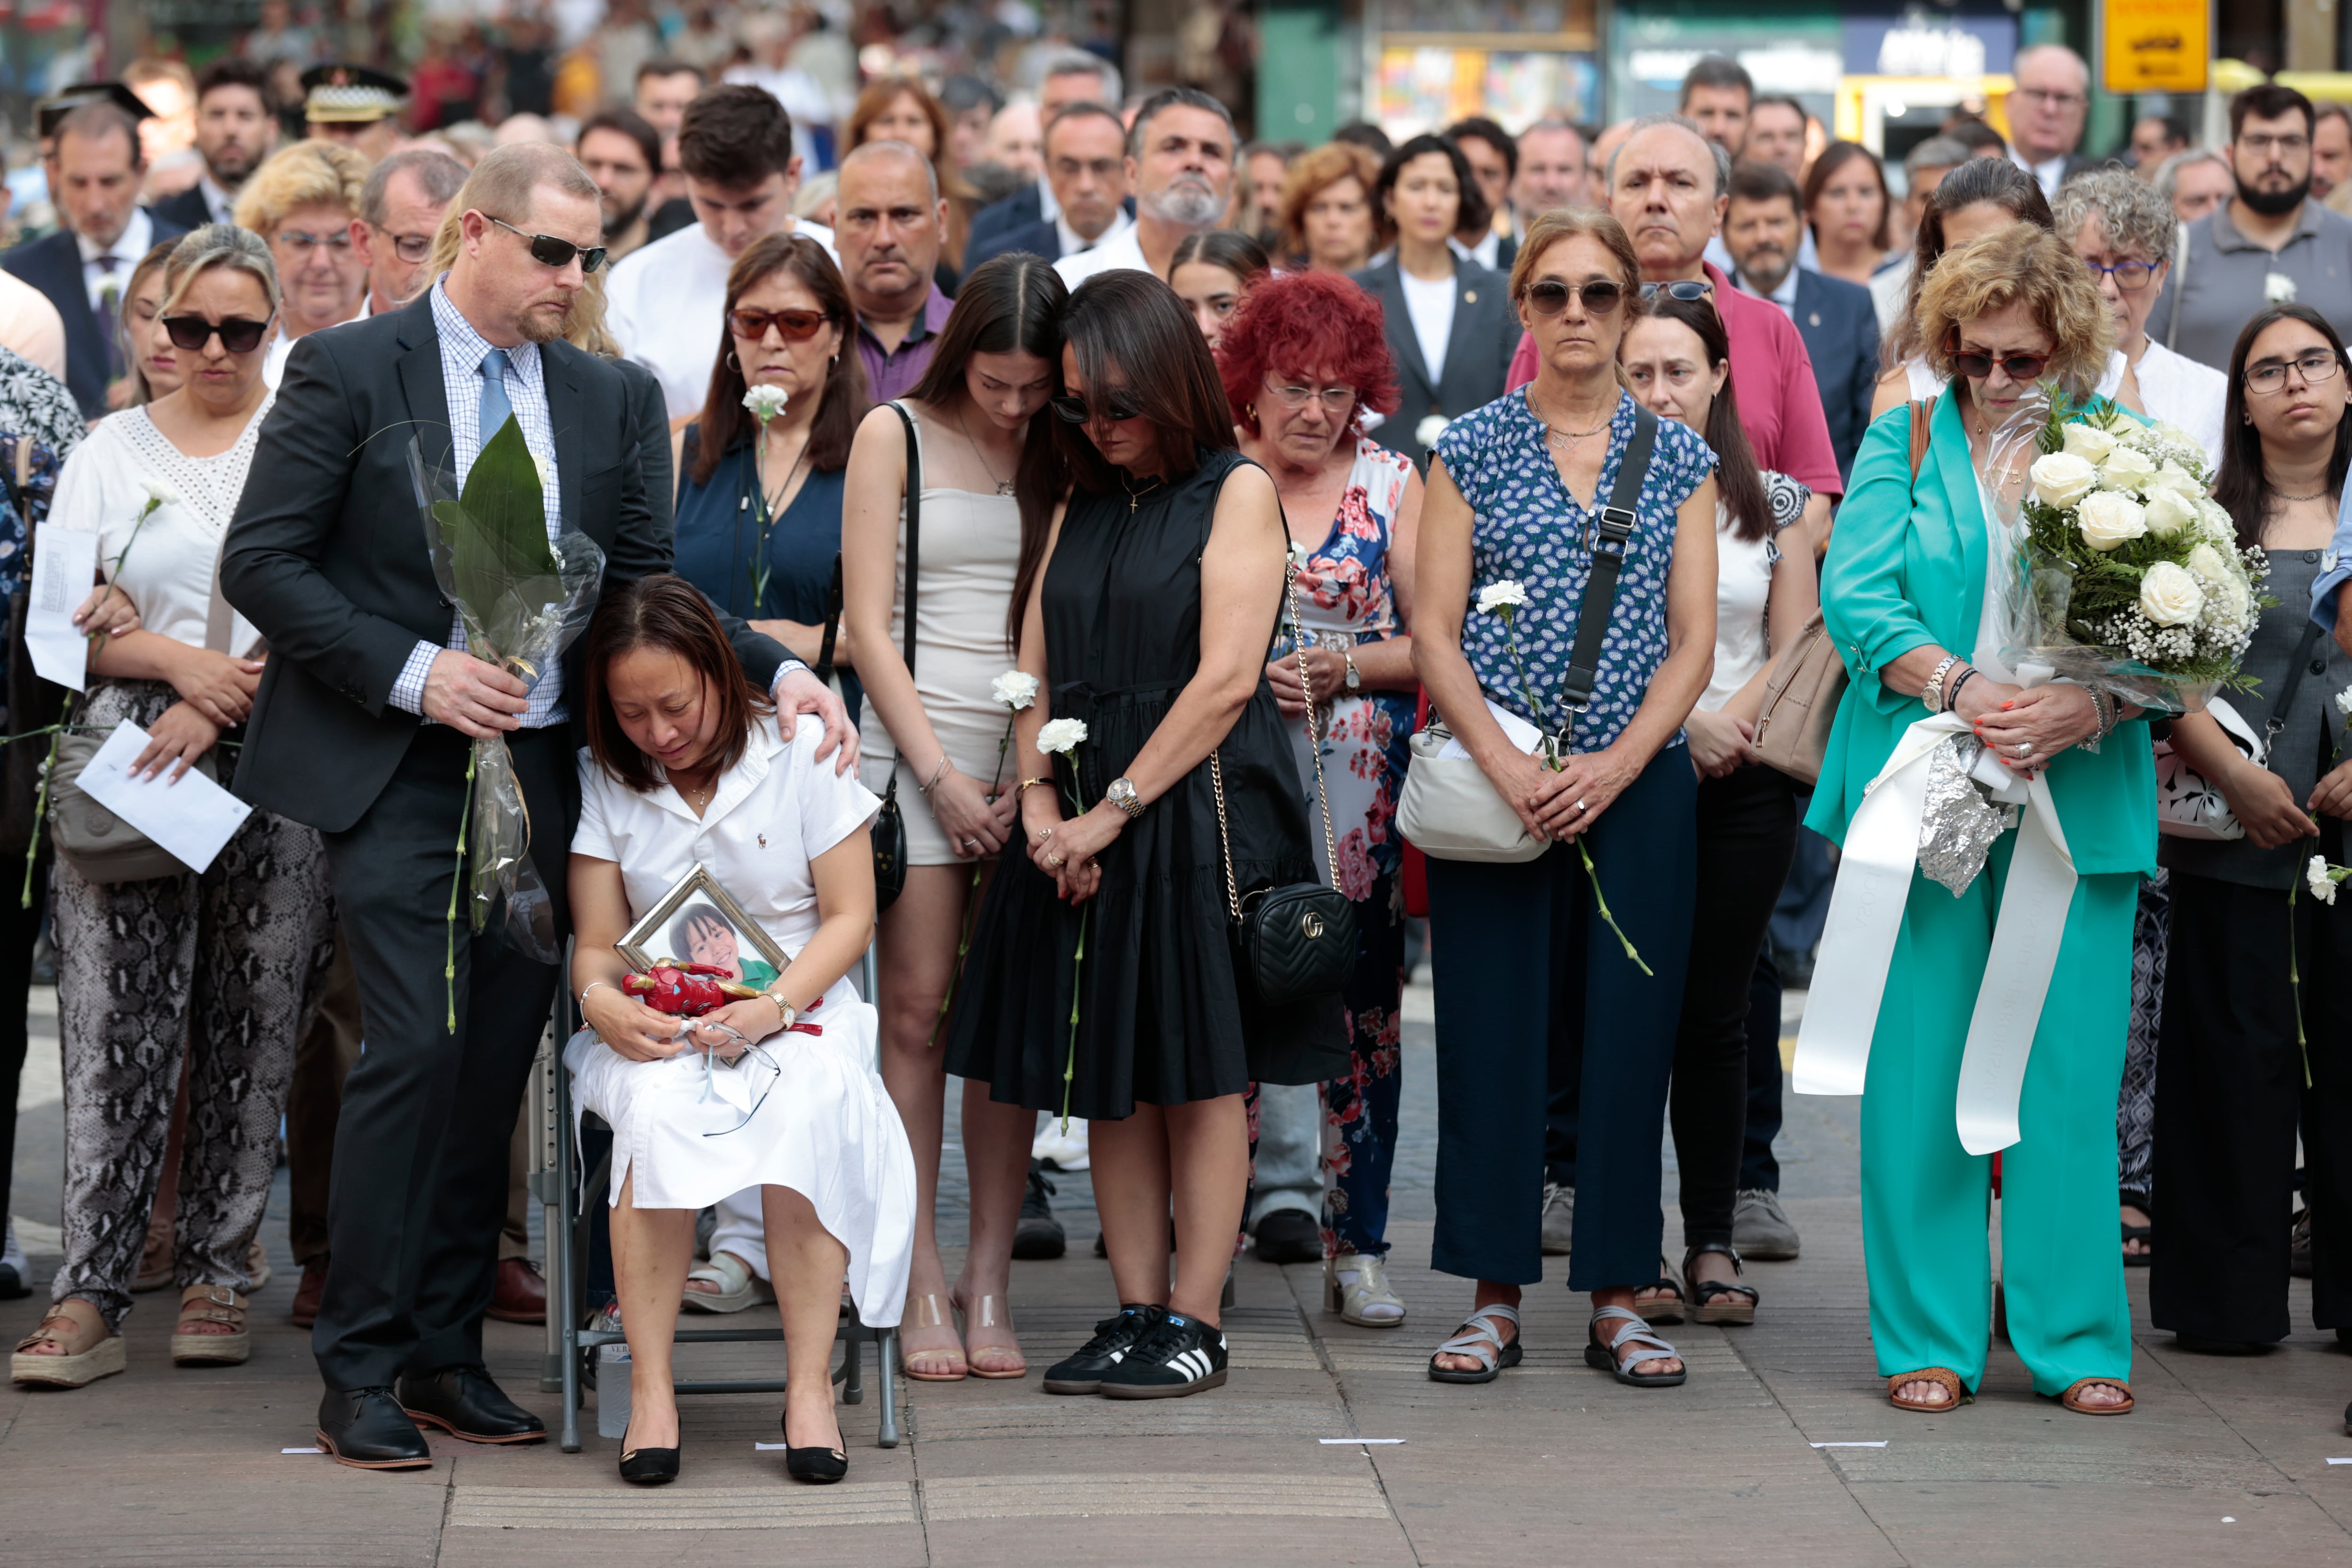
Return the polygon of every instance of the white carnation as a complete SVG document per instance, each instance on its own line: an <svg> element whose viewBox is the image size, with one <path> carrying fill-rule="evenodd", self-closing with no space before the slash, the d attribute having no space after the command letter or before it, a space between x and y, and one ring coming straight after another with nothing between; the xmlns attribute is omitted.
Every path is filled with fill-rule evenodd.
<svg viewBox="0 0 2352 1568"><path fill-rule="evenodd" d="M1036 743L1037 750L1043 754L1069 753L1087 739L1087 728L1084 721L1068 718L1051 720L1042 726Z"/></svg>
<svg viewBox="0 0 2352 1568"><path fill-rule="evenodd" d="M2097 551L2111 551L2130 540L2141 537L2148 531L2143 507L2126 496L2111 490L2103 490L2083 499L2076 514L2078 529L2085 542Z"/></svg>
<svg viewBox="0 0 2352 1568"><path fill-rule="evenodd" d="M2142 577L2138 607L2150 622L2159 626L2182 626L2195 622L2203 607L2205 596L2195 577L2183 567L2166 561L2152 564Z"/></svg>
<svg viewBox="0 0 2352 1568"><path fill-rule="evenodd" d="M162 479L151 477L142 477L137 481L147 497L151 508L184 503L184 498L174 487Z"/></svg>
<svg viewBox="0 0 2352 1568"><path fill-rule="evenodd" d="M2063 452L2044 455L2035 461L2029 471L2035 499L2044 505L2061 510L2071 507L2094 489L2098 479L2097 470L2088 459L2072 453ZM2088 426L2068 426L2072 429Z"/></svg>
<svg viewBox="0 0 2352 1568"><path fill-rule="evenodd" d="M1014 710L1025 710L1033 704L1040 685L1035 676L1016 669L1008 671L993 679L991 688L992 700Z"/></svg>
<svg viewBox="0 0 2352 1568"><path fill-rule="evenodd" d="M2094 465L2101 464L2116 448L2118 442L2116 437L2105 430L2087 423L2074 420L2063 426L2063 451L2084 459Z"/></svg>
<svg viewBox="0 0 2352 1568"><path fill-rule="evenodd" d="M2143 489L2158 471L2157 464L2146 454L2129 446L2118 445L2116 450L2100 463L2099 480L2102 488L2113 491L2138 491Z"/></svg>
<svg viewBox="0 0 2352 1568"><path fill-rule="evenodd" d="M2334 702L2338 712L2352 719L2352 687L2348 687L2336 695Z"/></svg>
<svg viewBox="0 0 2352 1568"><path fill-rule="evenodd" d="M2148 531L2159 538L2168 538L2195 525L2200 518L2193 499L2171 489L2153 490L2145 508L2144 520Z"/></svg>
<svg viewBox="0 0 2352 1568"><path fill-rule="evenodd" d="M2336 902L2336 886L2324 857L2313 856L2306 866L2306 881L2312 894L2325 903L2332 905Z"/></svg>
<svg viewBox="0 0 2352 1568"><path fill-rule="evenodd" d="M788 395L782 387L764 384L748 387L741 405L763 424L784 413L788 402Z"/></svg>
<svg viewBox="0 0 2352 1568"><path fill-rule="evenodd" d="M2282 272L2271 271L2266 274L2264 280L2264 299L2267 303L2275 304L2292 302L2296 300L2298 289L2295 280Z"/></svg>
<svg viewBox="0 0 2352 1568"><path fill-rule="evenodd" d="M1504 579L1484 586L1479 592L1476 607L1480 614L1498 614L1507 608L1523 605L1528 603L1528 595L1523 585L1515 580Z"/></svg>
<svg viewBox="0 0 2352 1568"><path fill-rule="evenodd" d="M1450 420L1443 415L1432 414L1423 417L1415 426L1415 438L1417 443L1426 448L1433 447L1450 424Z"/></svg>

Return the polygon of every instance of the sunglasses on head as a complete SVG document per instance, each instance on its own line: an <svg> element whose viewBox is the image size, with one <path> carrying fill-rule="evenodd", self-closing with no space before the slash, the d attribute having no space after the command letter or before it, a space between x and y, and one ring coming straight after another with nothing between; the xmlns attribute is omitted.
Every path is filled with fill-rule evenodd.
<svg viewBox="0 0 2352 1568"><path fill-rule="evenodd" d="M1082 426L1097 418L1113 422L1120 422L1139 417L1143 411L1129 394L1112 391L1097 405L1090 405L1087 398L1075 395L1063 395L1050 398L1050 405L1057 417L1069 424Z"/></svg>
<svg viewBox="0 0 2352 1568"><path fill-rule="evenodd" d="M217 333L226 351L234 354L250 353L259 347L274 315L258 321L232 316L215 324L199 316L178 316L161 319L170 342L178 349L191 353L203 351L209 338Z"/></svg>
<svg viewBox="0 0 2352 1568"><path fill-rule="evenodd" d="M1711 282L1687 279L1658 283L1644 282L1640 291L1643 300L1653 300L1662 293L1670 299L1685 302L1694 302L1708 298L1714 289Z"/></svg>
<svg viewBox="0 0 2352 1568"><path fill-rule="evenodd" d="M599 270L606 257L608 248L603 246L582 247L554 236L529 233L494 216L488 220L527 240L529 251L535 260L552 268L563 268L578 258L584 275Z"/></svg>
<svg viewBox="0 0 2352 1568"><path fill-rule="evenodd" d="M1971 379L1984 379L1998 365L2013 383L2026 384L2040 380L2052 357L2045 354L2015 354L2001 357L1961 350L1956 338L1949 352L1957 375Z"/></svg>
<svg viewBox="0 0 2352 1568"><path fill-rule="evenodd" d="M733 335L749 342L761 342L772 326L786 342L806 342L814 338L830 321L824 311L796 309L770 311L739 309L729 314L730 328Z"/></svg>

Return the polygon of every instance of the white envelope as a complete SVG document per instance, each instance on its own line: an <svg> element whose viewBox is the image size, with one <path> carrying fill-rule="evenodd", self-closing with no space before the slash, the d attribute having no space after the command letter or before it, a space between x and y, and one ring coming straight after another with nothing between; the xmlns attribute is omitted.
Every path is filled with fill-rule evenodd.
<svg viewBox="0 0 2352 1568"><path fill-rule="evenodd" d="M254 809L194 768L174 783L170 766L153 779L130 777L129 769L149 742L148 733L127 720L119 725L76 781L85 793L198 872L205 871Z"/></svg>

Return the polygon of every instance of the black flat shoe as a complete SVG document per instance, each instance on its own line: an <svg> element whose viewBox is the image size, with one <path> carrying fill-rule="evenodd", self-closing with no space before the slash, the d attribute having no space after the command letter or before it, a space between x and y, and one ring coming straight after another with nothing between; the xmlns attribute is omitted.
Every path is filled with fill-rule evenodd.
<svg viewBox="0 0 2352 1568"><path fill-rule="evenodd" d="M625 1430L625 1448L618 1458L618 1472L622 1480L638 1485L662 1485L677 1479L680 1472L680 1447L625 1448L626 1436Z"/></svg>
<svg viewBox="0 0 2352 1568"><path fill-rule="evenodd" d="M823 1446L791 1447L787 1415L780 1416L780 1427L785 1435L787 1446L785 1456L787 1474L794 1480L812 1484L830 1484L844 1479L847 1470L845 1450Z"/></svg>
<svg viewBox="0 0 2352 1568"><path fill-rule="evenodd" d="M355 1468L383 1469L430 1468L432 1460L426 1439L404 1411L389 1385L347 1391L329 1390L321 1399L316 1433L318 1445L340 1463Z"/></svg>
<svg viewBox="0 0 2352 1568"><path fill-rule="evenodd" d="M427 1374L404 1376L399 1387L401 1405L415 1422L437 1426L464 1440L489 1444L537 1443L547 1436L543 1422L508 1398L481 1366L460 1364Z"/></svg>

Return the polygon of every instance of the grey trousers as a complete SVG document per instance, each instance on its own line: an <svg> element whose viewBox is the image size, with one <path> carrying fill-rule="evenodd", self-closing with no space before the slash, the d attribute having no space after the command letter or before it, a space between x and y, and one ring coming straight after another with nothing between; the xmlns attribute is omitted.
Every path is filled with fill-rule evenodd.
<svg viewBox="0 0 2352 1568"><path fill-rule="evenodd" d="M1324 1120L1319 1085L1264 1085L1259 1086L1259 1135L1255 1152L1254 1200L1248 1219L1252 1226L1271 1213L1292 1209L1319 1219L1324 1196L1319 1147Z"/></svg>

